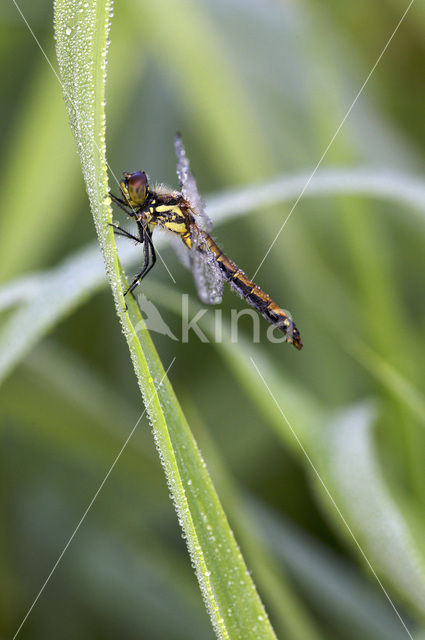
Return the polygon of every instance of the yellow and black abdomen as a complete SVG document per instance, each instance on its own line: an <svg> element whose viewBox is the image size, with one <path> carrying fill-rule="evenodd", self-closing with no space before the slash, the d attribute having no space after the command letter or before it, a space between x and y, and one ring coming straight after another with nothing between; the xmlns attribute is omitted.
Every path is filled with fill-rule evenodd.
<svg viewBox="0 0 425 640"><path fill-rule="evenodd" d="M265 317L268 322L276 326L286 335L287 341L292 343L299 351L303 346L298 329L286 312L279 307L264 291L248 278L244 272L235 265L220 249L213 240L206 232L202 232L203 239L215 257L223 273L223 276L233 289L254 308Z"/></svg>

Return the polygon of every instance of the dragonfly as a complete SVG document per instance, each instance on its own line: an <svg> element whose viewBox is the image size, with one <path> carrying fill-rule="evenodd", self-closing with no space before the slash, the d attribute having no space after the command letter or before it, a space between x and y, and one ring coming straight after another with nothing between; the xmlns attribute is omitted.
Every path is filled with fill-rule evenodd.
<svg viewBox="0 0 425 640"><path fill-rule="evenodd" d="M156 227L164 229L171 233L176 241L174 245L183 262L192 269L199 298L204 304L219 304L222 299L224 283L228 283L232 289L268 321L284 334L287 342L292 343L299 351L303 346L299 332L288 313L282 309L231 260L221 250L210 235L212 224L206 212L205 204L200 195L182 141L181 137L178 133L175 138L175 150L177 158L177 174L180 185L180 191L170 189L162 184L151 187L145 171L125 172L120 184L122 198L109 193L113 202L135 221L137 228L137 235L131 233L117 224L112 224L116 234L132 239L143 246L144 254L143 267L126 290L124 295L132 293L155 265L156 255L152 238L153 231Z"/></svg>

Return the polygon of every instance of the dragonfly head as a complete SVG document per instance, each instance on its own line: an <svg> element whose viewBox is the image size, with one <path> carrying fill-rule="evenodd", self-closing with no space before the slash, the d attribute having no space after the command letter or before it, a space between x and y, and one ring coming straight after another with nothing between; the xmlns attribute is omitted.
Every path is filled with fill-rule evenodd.
<svg viewBox="0 0 425 640"><path fill-rule="evenodd" d="M136 206L140 206L144 204L149 194L149 188L147 176L143 170L131 173L124 173L123 179L120 183L121 190L125 198L129 203L131 205Z"/></svg>

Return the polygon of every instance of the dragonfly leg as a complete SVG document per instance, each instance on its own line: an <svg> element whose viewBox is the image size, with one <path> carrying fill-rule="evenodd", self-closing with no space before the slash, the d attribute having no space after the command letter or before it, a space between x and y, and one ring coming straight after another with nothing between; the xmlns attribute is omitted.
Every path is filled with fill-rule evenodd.
<svg viewBox="0 0 425 640"><path fill-rule="evenodd" d="M134 240L139 243L140 243L144 242L140 238L130 233L126 230L118 225L111 223L108 224L113 227L115 231L113 232L117 235L126 237Z"/></svg>
<svg viewBox="0 0 425 640"><path fill-rule="evenodd" d="M136 213L133 209L128 203L109 192L109 196L115 204L119 207L128 215L135 217L135 213Z"/></svg>
<svg viewBox="0 0 425 640"><path fill-rule="evenodd" d="M133 293L134 290L148 273L152 269L156 262L156 255L154 247L152 241L151 236L151 232L148 230L143 231L143 227L140 227L140 232L144 242L144 263L143 268L139 274L137 275L124 294Z"/></svg>

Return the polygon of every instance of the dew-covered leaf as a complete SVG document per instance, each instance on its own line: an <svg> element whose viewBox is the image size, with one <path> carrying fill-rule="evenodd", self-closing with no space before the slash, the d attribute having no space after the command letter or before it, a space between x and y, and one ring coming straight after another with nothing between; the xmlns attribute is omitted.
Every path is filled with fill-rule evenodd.
<svg viewBox="0 0 425 640"><path fill-rule="evenodd" d="M121 269L118 259L112 229L108 224L111 220L106 172L104 116L104 83L106 67L107 38L111 4L91 1L83 5L76 1L56 0L55 17L58 58L71 125L76 139L90 203L117 309L145 406L145 410L151 424L155 441L204 600L217 636L230 639L235 637L270 639L275 637L264 609L237 545L200 454L167 376L173 364L174 358L165 371L142 319L139 308L133 299L128 300L128 309L124 301Z"/></svg>

